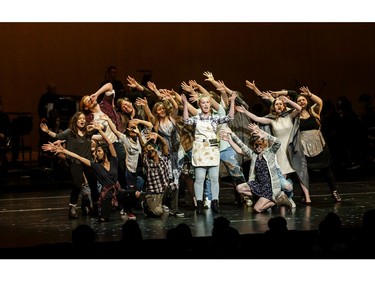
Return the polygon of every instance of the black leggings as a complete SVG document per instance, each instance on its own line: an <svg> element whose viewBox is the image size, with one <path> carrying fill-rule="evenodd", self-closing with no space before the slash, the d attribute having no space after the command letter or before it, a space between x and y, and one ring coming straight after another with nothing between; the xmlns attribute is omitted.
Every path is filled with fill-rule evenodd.
<svg viewBox="0 0 375 281"><path fill-rule="evenodd" d="M70 196L70 203L73 204L77 204L78 202L79 196L82 189L82 184L85 182L83 174L84 174L87 180L90 187L92 202L97 202L99 198L99 194L97 186L97 180L95 176L92 172L90 168L81 164L75 163L71 163L70 166L70 172L72 179L73 186L72 189Z"/></svg>

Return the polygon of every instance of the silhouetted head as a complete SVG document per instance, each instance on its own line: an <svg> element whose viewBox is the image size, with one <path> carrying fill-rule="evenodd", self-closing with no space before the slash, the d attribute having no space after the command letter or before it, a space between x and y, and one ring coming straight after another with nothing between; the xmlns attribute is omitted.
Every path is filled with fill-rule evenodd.
<svg viewBox="0 0 375 281"><path fill-rule="evenodd" d="M276 217L274 217L269 219L268 224L269 230L272 231L279 232L288 230L287 227L287 222L285 218L280 216Z"/></svg>
<svg viewBox="0 0 375 281"><path fill-rule="evenodd" d="M72 243L76 245L88 245L94 243L96 238L96 234L93 229L89 226L85 224L82 224L78 226L72 231Z"/></svg>
<svg viewBox="0 0 375 281"><path fill-rule="evenodd" d="M143 240L143 238L141 230L137 221L135 220L127 220L122 226L122 241L133 242L139 241Z"/></svg>

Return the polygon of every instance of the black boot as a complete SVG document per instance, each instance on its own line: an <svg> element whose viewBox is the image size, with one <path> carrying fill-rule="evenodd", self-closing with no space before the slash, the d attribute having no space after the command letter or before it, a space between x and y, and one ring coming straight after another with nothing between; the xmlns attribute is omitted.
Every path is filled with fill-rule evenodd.
<svg viewBox="0 0 375 281"><path fill-rule="evenodd" d="M197 208L196 210L197 214L202 214L203 208L203 201L201 200L197 200Z"/></svg>
<svg viewBox="0 0 375 281"><path fill-rule="evenodd" d="M218 201L219 200L214 199L216 200L212 200L211 203L211 208L214 213L219 213L221 212L219 208Z"/></svg>

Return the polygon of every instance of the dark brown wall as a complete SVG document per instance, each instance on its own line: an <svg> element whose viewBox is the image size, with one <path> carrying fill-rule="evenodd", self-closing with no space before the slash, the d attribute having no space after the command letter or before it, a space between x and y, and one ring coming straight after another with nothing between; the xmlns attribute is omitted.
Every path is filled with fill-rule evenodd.
<svg viewBox="0 0 375 281"><path fill-rule="evenodd" d="M53 81L57 84L59 93L70 95L82 95L94 92L103 78L104 72L108 65L117 65L120 77L125 84L127 74L141 80L143 74L136 70L145 69L152 70L152 79L158 87L177 89L182 81L195 79L200 83L204 83L203 71L212 71L216 79L222 80L231 88L239 90L247 95L246 100L252 101L251 93L245 86L245 80L255 80L259 88L265 90L275 90L283 88L295 88L298 82L309 87L312 91L321 95L325 99L335 100L337 96L344 94L351 98L355 109L358 105L357 100L359 95L365 93L374 94L375 25L371 23L193 23L0 23L1 40L0 52L2 59L0 63L2 98L5 111L30 111L34 116L34 131L24 140L37 150L38 131L37 104L49 81Z"/></svg>

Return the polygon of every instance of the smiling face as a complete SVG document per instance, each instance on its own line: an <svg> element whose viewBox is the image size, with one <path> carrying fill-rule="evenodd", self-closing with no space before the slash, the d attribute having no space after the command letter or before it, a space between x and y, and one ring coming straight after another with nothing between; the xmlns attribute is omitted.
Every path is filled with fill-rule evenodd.
<svg viewBox="0 0 375 281"><path fill-rule="evenodd" d="M211 112L211 107L210 98L208 97L203 97L199 99L199 107L200 107L203 114L207 114Z"/></svg>
<svg viewBox="0 0 375 281"><path fill-rule="evenodd" d="M297 99L297 104L301 106L303 108L301 109L306 109L308 104L308 102L306 98L307 97L301 96L300 95Z"/></svg>
<svg viewBox="0 0 375 281"><path fill-rule="evenodd" d="M157 116L160 118L166 117L166 110L164 106L165 105L159 104L161 105L157 106L156 111Z"/></svg>
<svg viewBox="0 0 375 281"><path fill-rule="evenodd" d="M133 104L129 101L124 100L123 102L122 100L121 106L121 110L125 113L130 114L132 113L134 109Z"/></svg>
<svg viewBox="0 0 375 281"><path fill-rule="evenodd" d="M250 143L253 150L256 154L260 154L261 153L268 147L268 143L266 139L260 139L257 137L252 137L251 141L250 142L252 143Z"/></svg>

